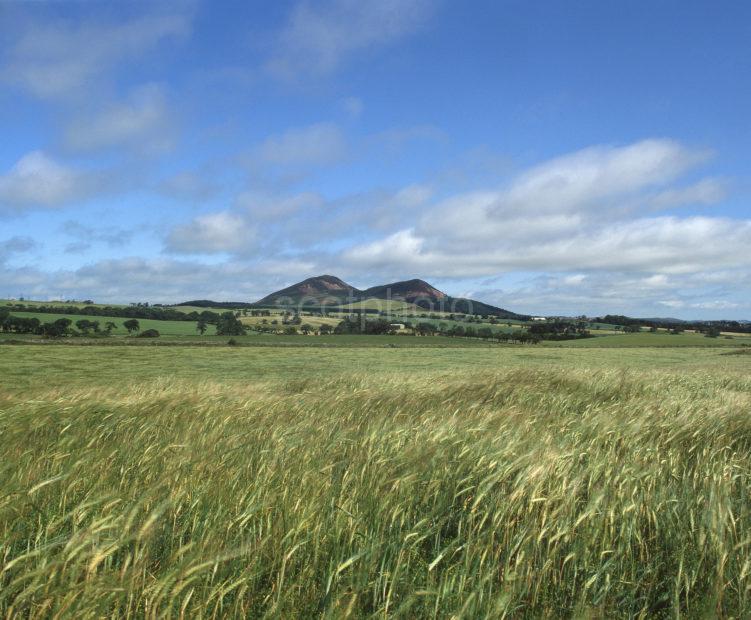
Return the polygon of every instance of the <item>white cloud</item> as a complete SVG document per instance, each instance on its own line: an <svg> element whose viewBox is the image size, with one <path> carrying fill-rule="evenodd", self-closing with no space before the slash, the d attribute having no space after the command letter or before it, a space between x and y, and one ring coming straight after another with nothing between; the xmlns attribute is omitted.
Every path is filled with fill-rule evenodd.
<svg viewBox="0 0 751 620"><path fill-rule="evenodd" d="M3 294L21 294L34 299L86 298L105 303L119 303L133 301L176 303L198 298L205 298L226 301L255 301L281 286L281 282L289 278L290 273L313 275L311 264L296 260L276 260L257 263L231 262L210 265L191 260L177 260L169 258L147 259L135 257L98 261L73 270L42 271L34 267L10 268L0 266L0 280Z"/></svg>
<svg viewBox="0 0 751 620"><path fill-rule="evenodd" d="M610 207L614 199L632 196L643 189L663 185L672 181L690 169L707 160L710 155L709 151L688 148L675 141L662 139L651 139L620 147L592 147L552 160L534 168L520 176L507 191L501 193L491 214L498 217L506 217L528 212L545 213L579 212Z"/></svg>
<svg viewBox="0 0 751 620"><path fill-rule="evenodd" d="M42 98L83 98L104 81L115 64L140 57L152 50L164 40L185 37L190 31L191 14L187 13L155 14L119 23L114 23L91 19L75 22L64 19L41 22L27 22L21 29L14 44L7 53L5 62L0 70L0 77Z"/></svg>
<svg viewBox="0 0 751 620"><path fill-rule="evenodd" d="M674 309L680 309L685 307L686 303L681 300L662 300L657 302L659 305Z"/></svg>
<svg viewBox="0 0 751 620"><path fill-rule="evenodd" d="M361 265L395 269L400 263L404 271L416 270L436 276L472 277L514 270L571 271L605 270L676 274L751 265L751 257L745 248L751 247L751 221L704 217L649 217L655 188L664 193L675 189L670 185L710 156L706 150L689 148L671 140L647 140L622 147L595 147L560 157L521 173L504 188L457 195L424 209L416 224L386 237L351 248L345 256ZM680 191L685 200L712 193L714 185L702 183ZM634 212L634 205L641 205L644 213ZM679 191L670 198L677 202Z"/></svg>
<svg viewBox="0 0 751 620"><path fill-rule="evenodd" d="M182 171L171 176L165 179L158 184L158 190L162 193L175 199L202 202L216 195L219 189L215 183L207 177L209 176L195 171Z"/></svg>
<svg viewBox="0 0 751 620"><path fill-rule="evenodd" d="M32 208L54 208L85 198L98 188L99 182L92 173L81 172L60 164L41 151L34 151L24 156L5 174L0 175L0 211L14 212Z"/></svg>
<svg viewBox="0 0 751 620"><path fill-rule="evenodd" d="M515 238L511 228L509 236L498 240L492 245L477 246L474 251L455 252L449 247L442 247L440 239L423 237L412 230L402 230L383 239L354 247L346 253L346 258L364 265L400 267L405 270L429 268L431 276L472 277L516 270L555 271L586 270L614 270L671 273L688 273L715 268L719 269L751 265L751 256L746 249L751 246L751 222L700 217L680 218L643 218L538 242L531 242L527 237Z"/></svg>
<svg viewBox="0 0 751 620"><path fill-rule="evenodd" d="M339 127L332 123L319 123L305 127L290 129L280 135L269 137L255 149L254 153L257 159L267 164L283 166L323 166L339 162L344 158L347 152L347 145L345 137Z"/></svg>
<svg viewBox="0 0 751 620"><path fill-rule="evenodd" d="M385 45L413 32L425 23L430 13L431 3L426 0L381 0L377 2L363 2L356 0L330 0L314 4L304 1L297 4L277 38L275 51L266 66L272 74L285 79L291 79L306 75L322 75L334 71L352 54Z"/></svg>
<svg viewBox="0 0 751 620"><path fill-rule="evenodd" d="M398 265L409 265L409 268L414 269L432 260L431 256L422 252L424 241L414 235L413 230L404 230L395 233L383 239L357 246L344 252L343 257L344 261L365 266L369 268L387 267Z"/></svg>
<svg viewBox="0 0 751 620"><path fill-rule="evenodd" d="M392 204L397 208L413 208L421 206L429 201L433 194L432 188L428 186L420 184L412 184L397 191L392 200Z"/></svg>
<svg viewBox="0 0 751 620"><path fill-rule="evenodd" d="M726 186L721 180L712 178L707 178L686 187L668 189L658 193L650 198L650 204L656 208L661 209L691 205L710 205L718 203L726 197Z"/></svg>
<svg viewBox="0 0 751 620"><path fill-rule="evenodd" d="M586 281L587 277L585 274L573 274L575 275L566 276L563 280L564 285L569 286L576 286L580 285Z"/></svg>
<svg viewBox="0 0 751 620"><path fill-rule="evenodd" d="M649 276L617 271L589 272L586 279L576 286L567 282L568 276L532 275L519 279L519 273L503 277L513 284L503 289L485 289L475 293L474 298L515 310L534 314L575 316L584 313L593 316L608 314L623 314L642 317L676 315L689 319L704 318L727 318L731 316L742 317L751 311L751 302L742 300L741 288L747 283L749 273L736 271L732 274L734 281L725 287L706 287L703 273L665 277L662 273Z"/></svg>
<svg viewBox="0 0 751 620"><path fill-rule="evenodd" d="M235 201L235 207L245 212L255 220L274 220L279 218L301 214L314 209L319 209L325 202L322 196L314 192L304 192L292 195L275 195L258 192L246 191L238 195Z"/></svg>
<svg viewBox="0 0 751 620"><path fill-rule="evenodd" d="M141 152L153 153L167 151L172 147L175 133L174 114L169 110L163 89L157 85L145 85L135 90L126 102L112 104L93 114L77 118L65 130L65 143L70 149L78 151L88 151L113 147L125 146Z"/></svg>
<svg viewBox="0 0 751 620"><path fill-rule="evenodd" d="M25 236L14 236L10 238L0 241L0 266L12 256L16 254L21 254L29 251L36 247L36 243L32 238Z"/></svg>
<svg viewBox="0 0 751 620"><path fill-rule="evenodd" d="M741 304L725 300L711 300L713 301L698 302L690 304L691 309L692 308L710 310L726 310L739 308Z"/></svg>
<svg viewBox="0 0 751 620"><path fill-rule="evenodd" d="M642 279L639 284L643 287L652 288L658 288L656 289L666 288L670 286L670 282L666 274L655 274L648 277Z"/></svg>
<svg viewBox="0 0 751 620"><path fill-rule="evenodd" d="M197 217L189 224L176 227L169 235L166 241L166 246L169 251L177 253L190 254L235 253L248 252L255 247L257 231L247 220L239 215L224 211Z"/></svg>
<svg viewBox="0 0 751 620"><path fill-rule="evenodd" d="M94 243L101 243L113 248L123 247L129 243L135 234L135 230L125 230L121 228L113 226L102 227L98 228L86 225L74 220L67 220L60 228L61 232L75 239L75 243L69 244L69 248L74 249L87 249Z"/></svg>

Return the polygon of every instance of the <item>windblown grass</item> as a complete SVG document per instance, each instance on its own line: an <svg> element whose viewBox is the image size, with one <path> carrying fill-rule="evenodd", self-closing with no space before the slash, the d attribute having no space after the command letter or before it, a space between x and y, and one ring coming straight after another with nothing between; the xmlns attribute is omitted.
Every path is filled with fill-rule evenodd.
<svg viewBox="0 0 751 620"><path fill-rule="evenodd" d="M751 380L735 375L654 371L636 375L622 370L572 371L519 368L450 378L383 374L323 380L304 377L246 384L161 380L119 388L85 387L0 395L0 614L4 617L462 617L744 617L751 604L751 479Z"/></svg>

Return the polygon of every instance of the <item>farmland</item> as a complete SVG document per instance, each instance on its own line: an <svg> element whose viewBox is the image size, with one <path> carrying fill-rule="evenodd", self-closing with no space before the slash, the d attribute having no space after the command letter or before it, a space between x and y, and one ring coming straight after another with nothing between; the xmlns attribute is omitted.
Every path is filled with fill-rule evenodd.
<svg viewBox="0 0 751 620"><path fill-rule="evenodd" d="M281 337L270 344L287 345L289 335L324 335L324 328L331 332L349 316L368 325L380 320L398 336L417 336L434 340L393 340L390 335L377 342L359 341L356 345L407 346L475 346L501 342L523 344L533 341L544 346L593 348L660 347L728 347L751 346L751 333L715 332L713 338L694 330L638 329L632 333L624 333L621 326L593 321L568 320L563 322L549 321L540 323L475 315L428 312L401 302L390 302L394 305L387 313L383 308L383 300L371 300L373 308L362 307L327 313L306 310L292 311L282 309L212 308L188 306L134 308L126 306L92 306L88 309L69 304L65 306L51 303L37 311L31 311L42 302L24 302L23 309L14 308L10 302L0 302L0 311L10 308L11 316L21 320L33 319L41 323L51 323L60 319L67 319L72 323L63 336L107 336L117 340L129 334L123 324L126 319L124 313L141 313L138 319L140 331L154 330L171 344L219 344L216 339L217 329L217 320L225 313L235 314L242 330L231 334L240 338L238 344L267 345L269 334ZM12 328L0 330L0 342L8 339L39 340L45 332L20 333ZM296 342L302 346L346 346L354 343L337 334L334 341L329 339L319 342ZM555 333L541 334L540 328L557 325L570 328L571 332L559 338ZM95 331L79 331L75 326L79 319L94 320L99 324ZM197 322L202 313L213 316L204 323L200 337ZM105 331L103 325L112 322L115 327ZM372 310L370 314L348 314L361 311ZM243 326L248 337L242 336Z"/></svg>
<svg viewBox="0 0 751 620"><path fill-rule="evenodd" d="M516 617L741 616L749 604L751 421L750 356L742 348L644 347L608 348L481 346L273 346L272 342L337 340L332 338L267 336L268 347L205 346L0 346L0 537L0 611L8 616L44 617L62 613L78 617L122 616L427 617ZM349 342L372 343L386 337L340 336Z"/></svg>

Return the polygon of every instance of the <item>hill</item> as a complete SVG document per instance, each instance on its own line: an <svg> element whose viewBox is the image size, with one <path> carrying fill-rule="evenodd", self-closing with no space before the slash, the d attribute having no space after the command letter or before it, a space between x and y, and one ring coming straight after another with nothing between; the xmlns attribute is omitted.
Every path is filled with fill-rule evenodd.
<svg viewBox="0 0 751 620"><path fill-rule="evenodd" d="M364 298L391 299L402 300L411 303L416 303L419 301L428 301L434 304L438 303L450 297L423 280L417 279L402 281L372 287L365 290L362 294Z"/></svg>
<svg viewBox="0 0 751 620"><path fill-rule="evenodd" d="M335 305L355 301L362 298L362 291L353 287L337 277L329 275L312 277L270 294L255 303L259 306L309 305Z"/></svg>
<svg viewBox="0 0 751 620"><path fill-rule="evenodd" d="M371 299L401 301L413 304L423 309L438 312L491 315L501 318L522 320L528 317L478 301L462 298L451 297L423 280L415 279L374 286L364 290L357 289L335 276L325 275L310 278L273 293L256 302L256 306L330 306L344 305Z"/></svg>

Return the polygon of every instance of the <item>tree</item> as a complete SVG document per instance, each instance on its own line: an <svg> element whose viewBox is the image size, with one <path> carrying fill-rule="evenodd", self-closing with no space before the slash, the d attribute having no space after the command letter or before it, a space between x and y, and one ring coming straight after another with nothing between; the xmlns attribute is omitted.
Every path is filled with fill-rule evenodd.
<svg viewBox="0 0 751 620"><path fill-rule="evenodd" d="M54 325L60 330L66 334L69 330L72 324L72 320L68 318L64 317L54 321Z"/></svg>
<svg viewBox="0 0 751 620"><path fill-rule="evenodd" d="M493 336L493 332L491 328L489 327L482 327L477 330L477 336L483 339L487 340L492 338Z"/></svg>
<svg viewBox="0 0 751 620"><path fill-rule="evenodd" d="M204 335L207 329L208 325L206 321L202 318L200 318L197 322L196 329L199 333L200 335Z"/></svg>
<svg viewBox="0 0 751 620"><path fill-rule="evenodd" d="M105 324L105 331L109 336L113 330L117 328L117 324L111 321L107 321Z"/></svg>
<svg viewBox="0 0 751 620"><path fill-rule="evenodd" d="M309 335L312 330L313 332L313 326L307 323L301 325L300 329L304 335Z"/></svg>
<svg viewBox="0 0 751 620"><path fill-rule="evenodd" d="M123 323L123 325L129 333L140 331L140 322L136 319L129 319Z"/></svg>
<svg viewBox="0 0 751 620"><path fill-rule="evenodd" d="M246 329L240 320L231 312L224 312L219 318L216 328L216 334L222 336L226 335L231 336L245 335Z"/></svg>
<svg viewBox="0 0 751 620"><path fill-rule="evenodd" d="M66 335L68 330L56 321L55 322L45 323L41 325L39 329L39 333L43 336L47 338L57 338Z"/></svg>
<svg viewBox="0 0 751 620"><path fill-rule="evenodd" d="M75 322L75 324L78 330L84 334L88 334L90 331L99 332L99 321L91 321L87 319L82 319Z"/></svg>
<svg viewBox="0 0 751 620"><path fill-rule="evenodd" d="M327 335L331 333L332 329L331 325L327 324L322 324L319 328L319 334L322 335Z"/></svg>

